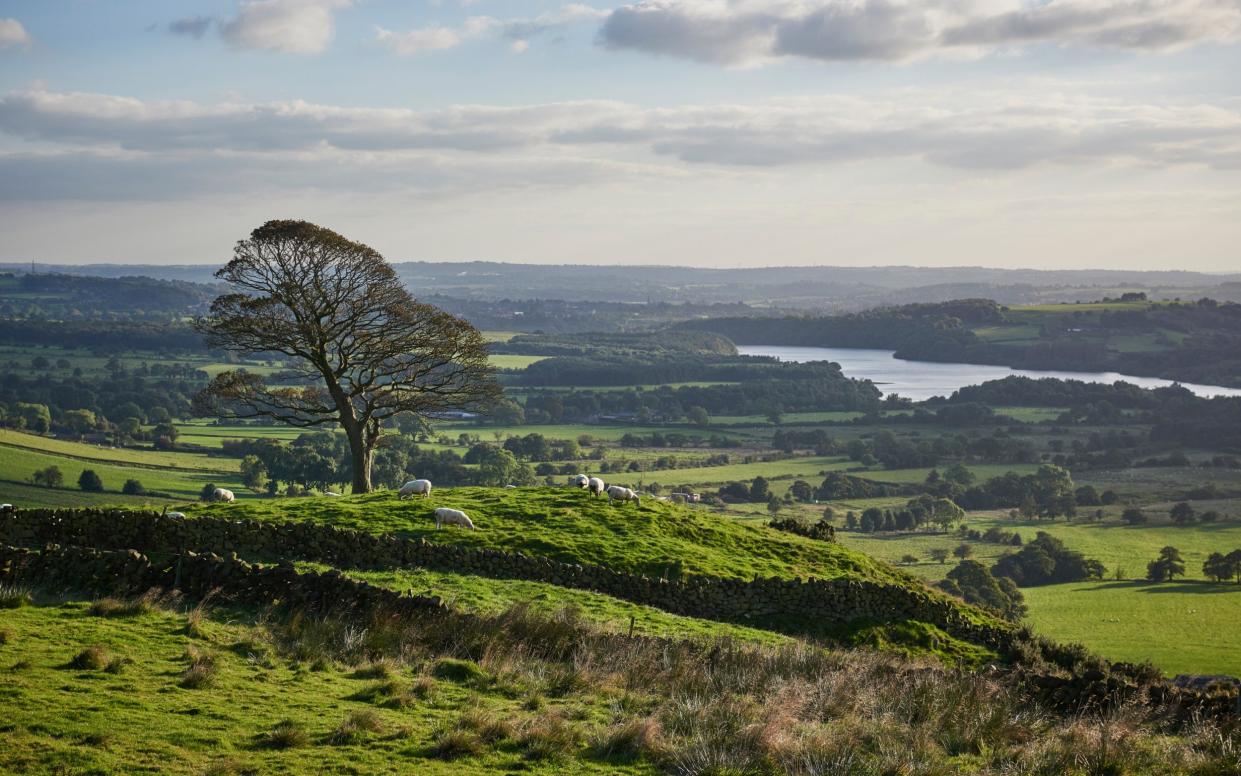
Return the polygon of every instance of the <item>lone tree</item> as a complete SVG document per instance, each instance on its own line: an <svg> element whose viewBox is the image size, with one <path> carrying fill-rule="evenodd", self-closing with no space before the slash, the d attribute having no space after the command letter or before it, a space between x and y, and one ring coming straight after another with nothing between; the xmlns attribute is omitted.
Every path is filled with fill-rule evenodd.
<svg viewBox="0 0 1241 776"><path fill-rule="evenodd" d="M269 221L235 246L233 259L215 275L237 290L214 300L210 314L194 322L210 346L237 353L287 356L304 387L268 387L261 376L243 371L223 371L194 400L199 414L236 418L268 417L298 428L340 424L351 448L353 493L370 492L372 461L386 423L403 413L422 419L440 411L484 408L500 395L487 362L487 347L480 333L470 323L412 298L378 251L305 221Z"/></svg>

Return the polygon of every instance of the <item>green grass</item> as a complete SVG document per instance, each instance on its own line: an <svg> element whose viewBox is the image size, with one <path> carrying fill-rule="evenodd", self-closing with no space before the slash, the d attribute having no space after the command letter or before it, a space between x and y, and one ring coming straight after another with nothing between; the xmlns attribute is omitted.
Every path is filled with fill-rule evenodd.
<svg viewBox="0 0 1241 776"><path fill-rule="evenodd" d="M111 464L130 464L144 468L167 469L181 469L192 472L211 471L237 471L239 461L229 458L212 458L200 453L107 447L34 435L9 429L0 429L0 448L10 447L92 461L100 461Z"/></svg>
<svg viewBox="0 0 1241 776"><path fill-rule="evenodd" d="M635 634L670 638L708 638L726 637L746 642L785 643L790 638L767 630L671 614L656 608L632 603L594 592L564 588L549 584L522 580L499 580L465 574L456 574L416 569L395 571L347 571L344 575L394 590L436 595L455 608L483 614L497 614L515 605L526 605L537 612L550 615L569 606L587 620L608 631L628 633L632 616ZM322 564L300 563L299 568L326 569Z"/></svg>
<svg viewBox="0 0 1241 776"><path fill-rule="evenodd" d="M605 481L629 486L644 483L659 482L664 484L717 485L737 481L749 482L760 475L768 479L779 478L803 478L817 486L822 480L824 471L842 470L857 465L852 461L836 456L808 456L768 462L740 463L719 466L684 468L657 471L614 473L602 476ZM623 452L615 452L612 457L623 458Z"/></svg>
<svg viewBox="0 0 1241 776"><path fill-rule="evenodd" d="M1061 641L1077 641L1114 660L1150 660L1168 673L1188 672L1241 674L1241 643L1236 638L1236 623L1241 621L1241 585L1212 585L1203 581L1201 563L1210 552L1241 549L1241 522L1205 524L1181 528L1162 520L1133 528L1118 522L1113 514L1105 523L1050 521L1011 521L1003 513L972 513L967 520L969 527L982 531L993 525L1017 531L1028 541L1041 529L1064 541L1069 548L1103 561L1111 577L1119 567L1127 579L1144 576L1146 564L1167 544L1181 549L1190 581L1154 586L1138 581L1110 581L1022 589L1029 608L1029 621L1039 633ZM904 571L930 581L940 580L958 561L951 557L944 565L929 559L931 549L951 550L963 542L956 534L864 534L841 530L837 535L841 544L895 564L907 553L920 559L917 564L900 566ZM970 541L976 559L989 565L1010 547Z"/></svg>
<svg viewBox="0 0 1241 776"><path fill-rule="evenodd" d="M563 763L528 760L514 743L487 745L481 754L452 762L434 758L432 748L437 732L474 710L517 721L535 718L522 708L523 697L502 684L472 687L440 679L426 697L408 696L400 708L386 706L374 690L383 685L355 666L328 664L309 671L306 664L279 657L254 637L253 620L242 611L201 624L206 638L188 637L185 616L159 609L129 618L99 618L87 614L87 602L49 603L7 611L0 616L8 637L0 649L0 697L4 742L0 749L0 772L36 774L83 773L227 773L356 773L483 774L518 769L525 773L651 773L650 765L601 762L590 759L580 747ZM581 718L583 727L606 723L609 698L578 692L547 701L550 709ZM181 685L190 646L215 658L215 681L193 690ZM94 645L118 661L119 672L67 668L73 656ZM262 736L287 719L306 733L304 745L281 749L264 746ZM377 730L346 738L333 735L351 715ZM391 669L393 682L400 686L414 685L414 671L397 665Z"/></svg>
<svg viewBox="0 0 1241 776"><path fill-rule="evenodd" d="M216 425L203 421L176 422L179 434L177 442L207 447L220 447L224 439L263 438L270 438L288 442L305 432L305 430L286 426L262 426L246 424Z"/></svg>
<svg viewBox="0 0 1241 776"><path fill-rule="evenodd" d="M171 468L141 465L131 462L108 463L105 459L87 457L101 454L101 448L26 435L22 442L45 442L58 451L72 448L81 458L52 452L42 452L22 447L0 446L0 497L7 499L10 492L14 493L13 502L23 506L59 506L85 504L133 503L151 499L133 499L122 496L119 492L125 481L131 478L139 480L147 490L168 493L175 499L195 499L208 482L233 489L240 498L248 496L240 482L234 461L181 454L180 462L201 458L202 464L199 468ZM35 471L56 465L62 472L65 480L61 490L29 487L30 477ZM77 478L85 468L94 470L102 479L106 492L89 494L77 490ZM140 451L116 451L130 454L122 457L139 458L145 454ZM152 453L157 461L162 454Z"/></svg>
<svg viewBox="0 0 1241 776"><path fill-rule="evenodd" d="M903 584L904 576L862 554L840 547L765 528L743 525L705 510L651 501L640 506L616 506L569 488L454 488L435 491L431 499L398 500L392 491L335 499L306 498L254 501L229 505L190 505L185 509L192 513L264 520L305 520L358 530L424 538L436 542L519 551L565 561L598 564L618 570L661 576L679 563L684 573L748 579L767 576L833 578L848 575ZM479 530L434 529L433 509L443 506L463 509Z"/></svg>
<svg viewBox="0 0 1241 776"><path fill-rule="evenodd" d="M524 369L532 364L548 358L549 356L505 354L493 354L488 357L488 361L491 366L500 369Z"/></svg>
<svg viewBox="0 0 1241 776"><path fill-rule="evenodd" d="M1083 643L1107 659L1134 662L1149 660L1169 674L1185 673L1241 675L1241 585L1182 582L1163 584L1105 581L1023 589L1030 611L1028 619L1037 632L1056 640Z"/></svg>

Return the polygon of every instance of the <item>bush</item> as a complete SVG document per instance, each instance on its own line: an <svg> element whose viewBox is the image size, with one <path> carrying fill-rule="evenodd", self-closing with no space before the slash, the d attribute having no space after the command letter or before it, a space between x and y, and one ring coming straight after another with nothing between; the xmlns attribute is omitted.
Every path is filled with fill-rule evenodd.
<svg viewBox="0 0 1241 776"><path fill-rule="evenodd" d="M101 478L94 470L87 469L82 471L78 479L78 485L81 490L88 492L102 492L104 488Z"/></svg>
<svg viewBox="0 0 1241 776"><path fill-rule="evenodd" d="M139 480L135 479L127 479L122 488L122 493L128 495L133 495L140 496L146 494L146 490Z"/></svg>

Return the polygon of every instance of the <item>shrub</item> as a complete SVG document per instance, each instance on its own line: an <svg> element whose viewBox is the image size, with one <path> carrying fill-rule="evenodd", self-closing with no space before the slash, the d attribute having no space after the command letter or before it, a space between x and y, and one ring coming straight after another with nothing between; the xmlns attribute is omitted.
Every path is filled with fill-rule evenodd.
<svg viewBox="0 0 1241 776"><path fill-rule="evenodd" d="M79 670L103 670L110 664L111 658L108 652L103 647L95 645L87 648L78 653L69 663L69 667Z"/></svg>
<svg viewBox="0 0 1241 776"><path fill-rule="evenodd" d="M309 742L309 737L302 726L297 722L287 719L280 722L270 730L260 735L257 742L260 747L274 749L286 749L306 746Z"/></svg>
<svg viewBox="0 0 1241 776"><path fill-rule="evenodd" d="M139 480L130 478L132 479L127 479L122 488L122 493L128 495L135 495L140 496L146 494L146 490Z"/></svg>
<svg viewBox="0 0 1241 776"><path fill-rule="evenodd" d="M87 469L82 471L78 479L78 485L81 490L88 492L102 492L104 488L101 478L94 470Z"/></svg>

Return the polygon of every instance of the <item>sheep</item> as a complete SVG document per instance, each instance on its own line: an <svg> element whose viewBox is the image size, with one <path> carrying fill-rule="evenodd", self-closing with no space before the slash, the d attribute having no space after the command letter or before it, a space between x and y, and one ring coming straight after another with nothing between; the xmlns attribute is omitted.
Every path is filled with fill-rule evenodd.
<svg viewBox="0 0 1241 776"><path fill-rule="evenodd" d="M165 517L182 520L186 518L186 514L182 512L178 511L165 512Z"/></svg>
<svg viewBox="0 0 1241 776"><path fill-rule="evenodd" d="M340 493L332 491L324 491L322 495L326 497L340 497Z"/></svg>
<svg viewBox="0 0 1241 776"><path fill-rule="evenodd" d="M607 491L609 502L624 502L633 501L636 505L640 507L640 497L634 490L620 486L609 486Z"/></svg>
<svg viewBox="0 0 1241 776"><path fill-rule="evenodd" d="M212 494L212 501L217 502L231 503L235 501L235 494L230 490L217 487Z"/></svg>
<svg viewBox="0 0 1241 776"><path fill-rule="evenodd" d="M590 477L588 480L588 490L592 497L597 496L605 492L607 486L605 485L604 481L596 477Z"/></svg>
<svg viewBox="0 0 1241 776"><path fill-rule="evenodd" d="M0 514L6 514L10 513L15 512L15 508L13 504L5 503L0 505Z"/></svg>
<svg viewBox="0 0 1241 776"><path fill-rule="evenodd" d="M398 492L398 498L403 499L420 493L424 498L429 498L432 487L432 483L428 480L424 479L417 479L405 483Z"/></svg>
<svg viewBox="0 0 1241 776"><path fill-rule="evenodd" d="M582 474L577 474L570 478L569 482L569 486L585 490L589 487L590 478L586 475Z"/></svg>
<svg viewBox="0 0 1241 776"><path fill-rule="evenodd" d="M506 484L503 489L517 489L518 486L511 484Z"/></svg>
<svg viewBox="0 0 1241 776"><path fill-rule="evenodd" d="M435 526L437 530L443 525L458 525L473 531L475 527L472 521L463 511L445 507L440 507L435 510Z"/></svg>

